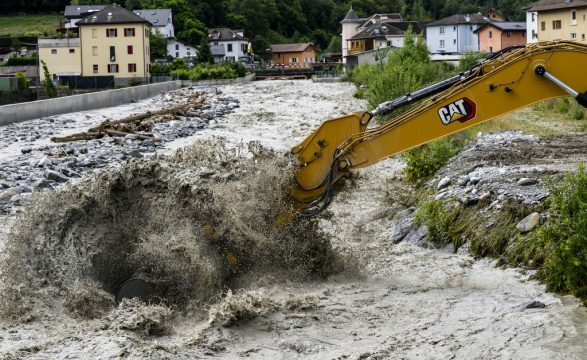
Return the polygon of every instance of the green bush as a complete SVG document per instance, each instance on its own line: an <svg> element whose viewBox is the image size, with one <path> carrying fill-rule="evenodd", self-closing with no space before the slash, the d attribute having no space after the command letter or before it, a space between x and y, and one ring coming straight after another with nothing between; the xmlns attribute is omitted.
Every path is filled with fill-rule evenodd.
<svg viewBox="0 0 587 360"><path fill-rule="evenodd" d="M481 52L477 52L469 51L462 56L459 62L459 65L457 69L458 72L463 72L469 70L477 64L481 59L485 58L486 54Z"/></svg>
<svg viewBox="0 0 587 360"><path fill-rule="evenodd" d="M37 65L37 58L35 57L11 57L5 62L4 66L20 66Z"/></svg>
<svg viewBox="0 0 587 360"><path fill-rule="evenodd" d="M216 79L232 79L237 77L238 75L237 71L233 69L232 63L224 63L222 64L217 64L213 65L203 64L198 65L192 69L180 69L172 71L170 74L182 80L189 80L194 81Z"/></svg>
<svg viewBox="0 0 587 360"><path fill-rule="evenodd" d="M576 102L573 98L569 97L562 97L564 98L550 99L546 100L536 104L533 106L534 110L559 113L570 119L577 120L581 120L587 118L586 113L584 108Z"/></svg>
<svg viewBox="0 0 587 360"><path fill-rule="evenodd" d="M16 72L15 76L17 80L17 91L20 93L27 91L29 86L29 81L24 74L25 73L20 72Z"/></svg>
<svg viewBox="0 0 587 360"><path fill-rule="evenodd" d="M405 153L406 165L403 170L406 175L406 180L414 184L419 185L431 178L434 174L462 149L468 140L468 135L464 133L460 133L447 137L443 138L410 150Z"/></svg>
<svg viewBox="0 0 587 360"><path fill-rule="evenodd" d="M573 294L587 301L587 173L583 164L578 167L577 172L568 174L562 182L551 181L549 185L551 189L551 197L550 220L533 237L535 255L541 254L539 259L536 255L534 259L536 263L543 259L544 264L539 273L540 278L544 279L550 291Z"/></svg>

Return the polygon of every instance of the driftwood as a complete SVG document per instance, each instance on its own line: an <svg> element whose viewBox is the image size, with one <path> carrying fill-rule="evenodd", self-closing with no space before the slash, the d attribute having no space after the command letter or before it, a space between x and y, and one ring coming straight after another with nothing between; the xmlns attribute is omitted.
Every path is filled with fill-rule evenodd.
<svg viewBox="0 0 587 360"><path fill-rule="evenodd" d="M52 137L51 141L57 143L63 143L75 141L98 139L105 136L116 137L124 137L133 134L135 139L160 141L159 137L149 133L151 132L155 123L172 120L180 116L185 116L188 109L203 109L205 101L205 94L199 94L194 96L190 96L184 104L164 109L136 114L117 120L107 120L94 127L90 128L88 131L61 137Z"/></svg>

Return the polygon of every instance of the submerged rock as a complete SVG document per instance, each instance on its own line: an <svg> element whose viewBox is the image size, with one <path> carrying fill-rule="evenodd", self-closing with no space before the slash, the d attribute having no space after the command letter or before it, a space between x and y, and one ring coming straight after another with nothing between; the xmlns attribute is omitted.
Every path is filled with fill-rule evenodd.
<svg viewBox="0 0 587 360"><path fill-rule="evenodd" d="M539 301L535 300L534 301L530 301L523 304L522 305L522 309L543 308L547 307L546 306L545 304Z"/></svg>

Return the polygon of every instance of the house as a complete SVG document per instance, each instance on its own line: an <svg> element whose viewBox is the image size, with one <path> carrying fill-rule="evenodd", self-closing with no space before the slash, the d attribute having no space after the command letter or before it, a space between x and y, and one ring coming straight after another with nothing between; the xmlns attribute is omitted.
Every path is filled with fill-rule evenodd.
<svg viewBox="0 0 587 360"><path fill-rule="evenodd" d="M311 67L312 63L316 62L316 47L311 43L297 43L293 44L271 44L271 59L273 63L283 65L292 65L304 67Z"/></svg>
<svg viewBox="0 0 587 360"><path fill-rule="evenodd" d="M526 17L527 39L527 43L534 43L538 41L538 13L534 11L528 11L529 7L526 7Z"/></svg>
<svg viewBox="0 0 587 360"><path fill-rule="evenodd" d="M431 54L451 54L460 55L469 51L479 51L479 41L478 34L473 31L490 21L488 18L479 14L456 14L427 24L426 29L426 42Z"/></svg>
<svg viewBox="0 0 587 360"><path fill-rule="evenodd" d="M45 62L50 73L56 78L67 76L82 76L82 68L81 63L82 59L80 38L65 38L63 39L38 39L39 60Z"/></svg>
<svg viewBox="0 0 587 360"><path fill-rule="evenodd" d="M76 24L79 28L79 38L53 39L39 39L39 59L45 61L50 72L58 77L69 75L94 76L112 76L119 78L147 77L150 60L149 38L151 25L148 21L132 12L117 5L113 4L90 14L80 20Z"/></svg>
<svg viewBox="0 0 587 360"><path fill-rule="evenodd" d="M215 62L236 61L239 57L247 55L248 45L249 40L244 37L244 30L233 30L226 28L210 28L208 31L208 39Z"/></svg>
<svg viewBox="0 0 587 360"><path fill-rule="evenodd" d="M133 12L148 21L152 24L152 31L157 31L166 38L170 39L175 36L174 28L173 24L172 11L171 9L144 9L140 10L133 10Z"/></svg>
<svg viewBox="0 0 587 360"><path fill-rule="evenodd" d="M67 5L64 11L64 16L67 20L64 24L64 29L75 29L75 32L77 32L77 27L76 23L83 18L93 13L103 9L108 5Z"/></svg>
<svg viewBox="0 0 587 360"><path fill-rule="evenodd" d="M350 70L364 63L373 63L383 60L392 49L403 46L405 34L410 27L415 34L421 34L424 27L424 23L415 21L404 21L402 17L399 13L380 14L375 14L367 18L361 19L357 16L351 6L350 10L341 22L342 26L342 46L343 62L348 65L345 67Z"/></svg>
<svg viewBox="0 0 587 360"><path fill-rule="evenodd" d="M185 58L189 59L197 56L198 52L195 46L186 43L175 39L169 39L167 45L167 53L174 58Z"/></svg>
<svg viewBox="0 0 587 360"><path fill-rule="evenodd" d="M479 50L482 52L491 53L496 52L506 47L518 45L526 45L526 22L491 22L480 26L480 27L473 31L478 34L479 40Z"/></svg>
<svg viewBox="0 0 587 360"><path fill-rule="evenodd" d="M537 31L537 41L566 40L570 40L582 42L586 42L587 26L587 1L583 0L541 0L532 4L526 8L527 12L536 13Z"/></svg>

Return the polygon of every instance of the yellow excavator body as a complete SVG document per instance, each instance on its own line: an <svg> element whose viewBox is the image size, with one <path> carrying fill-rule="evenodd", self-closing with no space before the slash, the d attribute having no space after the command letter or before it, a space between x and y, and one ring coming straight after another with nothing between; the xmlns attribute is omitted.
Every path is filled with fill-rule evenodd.
<svg viewBox="0 0 587 360"><path fill-rule="evenodd" d="M587 72L582 67L587 64L587 45L563 41L538 43L497 54L473 68L467 73L458 75L448 80L382 104L370 112L359 112L326 121L291 152L300 160L291 194L298 201L309 206L328 201L332 185L351 169L369 166L393 155L465 129L537 102L572 94L582 106L587 106ZM420 104L409 111L390 120L379 127L366 128L372 117L382 115L396 109L398 105L405 105L422 99Z"/></svg>

